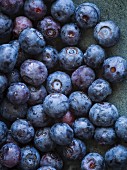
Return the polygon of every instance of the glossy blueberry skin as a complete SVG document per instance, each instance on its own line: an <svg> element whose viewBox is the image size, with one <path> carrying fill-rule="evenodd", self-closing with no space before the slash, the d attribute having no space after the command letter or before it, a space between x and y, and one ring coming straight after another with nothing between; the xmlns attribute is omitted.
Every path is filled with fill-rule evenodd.
<svg viewBox="0 0 127 170"><path fill-rule="evenodd" d="M70 20L71 17L74 13L75 8L74 4L72 0L58 0L54 2L51 7L51 13L54 18L55 19L59 21L60 22L68 22L66 21Z"/></svg>
<svg viewBox="0 0 127 170"><path fill-rule="evenodd" d="M42 166L50 166L56 168L57 170L61 170L63 166L63 162L60 156L56 153L52 152L47 152L49 153L44 154L41 159L40 164Z"/></svg>
<svg viewBox="0 0 127 170"><path fill-rule="evenodd" d="M68 124L64 123L58 123L54 124L51 128L50 133L51 138L56 144L64 146L65 145L67 145L71 143L73 139L74 135L73 130Z"/></svg>
<svg viewBox="0 0 127 170"><path fill-rule="evenodd" d="M22 148L21 149L21 159L19 164L19 168L23 170L36 170L38 168L40 160L40 155L38 151L33 147L29 146L27 146Z"/></svg>
<svg viewBox="0 0 127 170"><path fill-rule="evenodd" d="M32 28L33 27L32 23L27 17L23 16L19 16L15 18L14 23L13 34L15 37L19 37L20 33L25 29L28 28Z"/></svg>
<svg viewBox="0 0 127 170"><path fill-rule="evenodd" d="M23 30L19 36L19 42L21 47L23 51L31 55L37 55L41 53L43 48L45 45L45 41L42 34L40 32L33 28L27 28Z"/></svg>
<svg viewBox="0 0 127 170"><path fill-rule="evenodd" d="M104 170L104 159L100 154L96 153L90 153L88 154L84 157L84 158L81 163L81 170Z"/></svg>
<svg viewBox="0 0 127 170"><path fill-rule="evenodd" d="M47 81L46 88L49 94L50 93L62 93L66 95L67 95L71 92L72 88L72 85L70 76L64 72L58 71L57 71L53 73L48 76Z"/></svg>
<svg viewBox="0 0 127 170"><path fill-rule="evenodd" d="M48 170L46 169L51 170L56 170L56 169L50 166L43 166L38 169L36 170Z"/></svg>
<svg viewBox="0 0 127 170"><path fill-rule="evenodd" d="M7 96L8 100L13 104L19 105L24 104L28 101L30 94L28 87L23 83L19 82L17 83L12 83L8 89Z"/></svg>
<svg viewBox="0 0 127 170"><path fill-rule="evenodd" d="M2 12L12 17L17 16L15 15L19 15L19 12L20 14L22 7L23 9L24 1L22 0L3 0L5 1L1 0L0 3L0 8Z"/></svg>
<svg viewBox="0 0 127 170"><path fill-rule="evenodd" d="M113 46L119 41L120 37L120 30L118 26L117 27L116 23L110 20L109 21L105 21L98 23L94 29L94 37L95 39L101 46L106 47L111 47Z"/></svg>
<svg viewBox="0 0 127 170"><path fill-rule="evenodd" d="M94 45L89 46L84 54L84 62L89 66L92 68L96 68L100 67L100 66L104 61L106 56L105 51L101 46L93 44Z"/></svg>
<svg viewBox="0 0 127 170"><path fill-rule="evenodd" d="M113 170L121 170L121 168L125 168L127 163L127 148L121 145L117 145L119 146L116 146L108 150L105 154L105 162L108 169L108 167L111 168Z"/></svg>
<svg viewBox="0 0 127 170"><path fill-rule="evenodd" d="M107 98L107 96L111 95L112 91L111 87L110 86L109 82L103 79L99 78L100 79L97 79L92 83L88 89L88 95L93 102L100 102Z"/></svg>
<svg viewBox="0 0 127 170"><path fill-rule="evenodd" d="M37 27L38 29L46 39L50 40L51 39L58 37L60 32L61 27L59 23L54 20L51 16L47 16L49 17L45 17L43 20L39 21Z"/></svg>
<svg viewBox="0 0 127 170"><path fill-rule="evenodd" d="M39 105L35 105L29 108L27 114L27 120L31 122L31 123L34 127L38 127L41 128L49 125L51 121L51 120L46 114L44 111L43 106L42 104L37 104Z"/></svg>
<svg viewBox="0 0 127 170"><path fill-rule="evenodd" d="M47 47L44 47L42 52L39 56L38 60L44 63L48 69L54 68L58 62L58 52L54 47L50 46L45 46Z"/></svg>
<svg viewBox="0 0 127 170"><path fill-rule="evenodd" d="M66 47L62 49L59 53L59 60L60 66L66 70L71 71L71 70L74 71L77 67L81 66L81 65L83 62L83 53L79 48L75 47Z"/></svg>
<svg viewBox="0 0 127 170"><path fill-rule="evenodd" d="M65 115L66 113L69 109L69 103L68 99L64 94L56 93L52 93L48 95L45 99L43 103L43 108L45 113L49 116L53 118L59 118Z"/></svg>
<svg viewBox="0 0 127 170"><path fill-rule="evenodd" d="M14 121L18 118L25 118L27 111L28 107L27 109L27 104L19 105L14 105L10 102L9 101L9 100L5 98L2 102L0 106L0 113L2 116L3 117L9 121Z"/></svg>
<svg viewBox="0 0 127 170"><path fill-rule="evenodd" d="M0 74L0 93L3 93L4 92L8 85L8 80L6 76L2 74Z"/></svg>
<svg viewBox="0 0 127 170"><path fill-rule="evenodd" d="M32 105L41 104L47 95L47 92L44 86L42 85L38 87L28 86L30 92L30 96L27 103L30 105Z"/></svg>
<svg viewBox="0 0 127 170"><path fill-rule="evenodd" d="M91 101L86 94L80 91L76 91L72 93L71 94L69 97L70 109L73 113L75 116L86 116L92 105L92 102Z"/></svg>
<svg viewBox="0 0 127 170"><path fill-rule="evenodd" d="M8 84L11 85L12 83L16 83L21 82L21 79L19 71L16 69L12 70L10 73L9 72L7 76L8 80Z"/></svg>
<svg viewBox="0 0 127 170"><path fill-rule="evenodd" d="M45 127L45 128L37 130L34 137L34 144L37 149L42 152L46 152L53 151L56 145L53 141L50 136L50 129L49 127Z"/></svg>
<svg viewBox="0 0 127 170"><path fill-rule="evenodd" d="M11 33L13 28L13 23L11 19L7 16L1 13L0 14L0 44L7 43L9 42L7 41L9 41L11 37ZM2 2L1 0L0 4Z"/></svg>
<svg viewBox="0 0 127 170"><path fill-rule="evenodd" d="M21 76L26 83L31 84L31 85L36 87L42 85L42 83L46 80L48 73L46 66L41 62L36 60L30 59L26 60L22 63L22 64L20 68L20 72Z"/></svg>
<svg viewBox="0 0 127 170"><path fill-rule="evenodd" d="M7 127L5 123L1 121L0 122L0 145L4 143L6 141L7 137L8 128Z"/></svg>
<svg viewBox="0 0 127 170"><path fill-rule="evenodd" d="M74 138L72 142L70 142L72 143L62 148L62 153L65 159L66 158L68 160L82 160L83 158L86 154L86 146L81 140Z"/></svg>
<svg viewBox="0 0 127 170"><path fill-rule="evenodd" d="M92 3L83 3L81 4L76 8L75 13L75 18L78 24L81 28L85 29L93 27L99 22L100 18L100 11L96 5Z"/></svg>
<svg viewBox="0 0 127 170"><path fill-rule="evenodd" d="M122 116L118 118L115 124L115 131L118 137L124 141L127 142L127 117L126 116Z"/></svg>
<svg viewBox="0 0 127 170"><path fill-rule="evenodd" d="M60 122L68 124L69 126L73 126L72 125L75 120L75 117L73 113L73 112L68 111L63 117L59 119Z"/></svg>
<svg viewBox="0 0 127 170"><path fill-rule="evenodd" d="M61 38L63 42L69 45L74 46L72 45L77 45L79 41L80 37L80 30L77 25L78 24L73 23L69 23L69 24L64 25L61 30Z"/></svg>
<svg viewBox="0 0 127 170"><path fill-rule="evenodd" d="M32 20L36 20L34 21L40 20L46 15L47 9L46 5L44 4L43 0L26 0L24 6L24 12L27 17Z"/></svg>
<svg viewBox="0 0 127 170"><path fill-rule="evenodd" d="M13 138L18 142L22 144L26 144L28 143L33 139L34 135L34 129L31 124L27 121L23 119L19 119L14 122L13 123L11 126L11 130Z"/></svg>
<svg viewBox="0 0 127 170"><path fill-rule="evenodd" d="M4 44L0 46L0 55L1 53L0 62L0 72L7 73L8 73L13 70L17 60L18 54L18 47L14 46L16 45L10 44Z"/></svg>
<svg viewBox="0 0 127 170"><path fill-rule="evenodd" d="M15 166L19 163L20 159L20 149L16 144L10 143L5 144L1 149L0 152L0 160L1 164L9 168L11 168Z"/></svg>
<svg viewBox="0 0 127 170"><path fill-rule="evenodd" d="M95 78L95 74L93 70L89 67L85 65L81 66L76 70L72 73L71 79L74 86L78 88L79 90L83 90L84 91L91 85Z"/></svg>
<svg viewBox="0 0 127 170"><path fill-rule="evenodd" d="M106 79L110 82L113 83L117 83L123 81L126 77L127 79L127 61L123 58L119 56L113 56L115 57L111 57L105 60L103 66L103 72L105 79Z"/></svg>
<svg viewBox="0 0 127 170"><path fill-rule="evenodd" d="M117 109L113 104L106 102L102 102L104 103L98 103L94 104L90 110L89 114L89 118L92 123L97 126L107 127L111 126L115 123L119 116L119 114Z"/></svg>
<svg viewBox="0 0 127 170"><path fill-rule="evenodd" d="M74 133L77 138L85 140L91 139L93 137L95 129L93 124L86 118L79 118L75 120L75 123L74 121L72 128L73 126Z"/></svg>
<svg viewBox="0 0 127 170"><path fill-rule="evenodd" d="M113 128L97 128L95 131L94 138L98 144L103 145L113 145L116 141L116 136L115 132Z"/></svg>

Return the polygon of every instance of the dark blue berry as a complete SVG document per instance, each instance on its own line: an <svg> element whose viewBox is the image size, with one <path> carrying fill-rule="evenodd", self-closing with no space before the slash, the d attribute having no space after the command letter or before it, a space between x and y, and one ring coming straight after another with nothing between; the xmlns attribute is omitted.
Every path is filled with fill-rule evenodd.
<svg viewBox="0 0 127 170"><path fill-rule="evenodd" d="M22 119L19 119L14 122L13 123L11 126L11 130L13 138L18 142L22 144L26 144L32 140L34 136L34 129L31 124L27 121Z"/></svg>
<svg viewBox="0 0 127 170"><path fill-rule="evenodd" d="M109 83L105 80L100 78L96 80L90 85L90 87L88 89L88 94L90 98L93 102L100 102L107 98L107 96L111 95L112 91L112 90Z"/></svg>
<svg viewBox="0 0 127 170"><path fill-rule="evenodd" d="M0 145L4 143L6 141L7 137L8 128L7 127L5 123L1 121L0 122Z"/></svg>
<svg viewBox="0 0 127 170"><path fill-rule="evenodd" d="M19 42L21 47L23 51L31 55L37 55L41 53L43 48L45 45L45 41L42 34L40 32L33 28L28 28L24 29L21 33L19 37Z"/></svg>
<svg viewBox="0 0 127 170"><path fill-rule="evenodd" d="M73 128L75 136L80 139L87 140L92 138L94 134L95 129L92 123L86 118L78 118L78 120L77 118L73 124Z"/></svg>
<svg viewBox="0 0 127 170"><path fill-rule="evenodd" d="M80 91L76 91L72 93L71 94L69 97L70 108L74 115L79 116L86 116L92 105L92 103L90 99L88 98L86 94Z"/></svg>
<svg viewBox="0 0 127 170"><path fill-rule="evenodd" d="M88 154L84 157L84 158L81 163L81 170L104 170L104 159L100 154L96 153L90 153Z"/></svg>
<svg viewBox="0 0 127 170"><path fill-rule="evenodd" d="M26 0L24 6L24 12L27 17L32 20L36 20L34 21L40 20L46 15L47 9L46 5L44 4L43 0Z"/></svg>
<svg viewBox="0 0 127 170"><path fill-rule="evenodd" d="M38 169L36 170L48 170L46 169L51 170L57 170L53 167L49 166L43 166Z"/></svg>
<svg viewBox="0 0 127 170"><path fill-rule="evenodd" d="M8 83L8 80L6 76L2 74L0 74L0 93L3 93L7 87Z"/></svg>
<svg viewBox="0 0 127 170"><path fill-rule="evenodd" d="M58 154L53 152L54 153L50 152L45 154L44 154L41 159L40 164L42 166L50 166L56 168L57 170L61 170L63 167L63 162L61 158Z"/></svg>
<svg viewBox="0 0 127 170"><path fill-rule="evenodd" d="M50 133L51 138L56 144L61 145L67 145L71 143L73 139L74 135L72 128L67 124L65 123L58 123L54 124L51 128Z"/></svg>
<svg viewBox="0 0 127 170"><path fill-rule="evenodd" d="M94 26L99 22L100 18L100 11L96 5L92 3L84 3L80 4L76 9L75 12L75 17L78 24L81 28L85 29L90 28Z"/></svg>
<svg viewBox="0 0 127 170"><path fill-rule="evenodd" d="M84 54L84 62L89 66L92 68L96 68L100 67L100 66L104 61L106 56L105 51L101 46L97 45L96 45L92 44L94 45L89 46L85 53Z"/></svg>
<svg viewBox="0 0 127 170"><path fill-rule="evenodd" d="M15 166L19 163L20 159L20 149L16 144L10 143L5 144L1 149L0 152L0 160L1 164L9 168L11 168Z"/></svg>
<svg viewBox="0 0 127 170"><path fill-rule="evenodd" d="M27 120L31 122L31 124L35 127L44 127L49 125L51 121L51 120L46 114L44 111L43 106L42 104L38 104L40 105L36 105L29 108L27 114Z"/></svg>
<svg viewBox="0 0 127 170"><path fill-rule="evenodd" d="M77 45L79 41L80 37L80 30L77 25L78 24L70 23L65 25L64 25L61 30L61 38L63 42L69 45L74 46L72 45Z"/></svg>
<svg viewBox="0 0 127 170"><path fill-rule="evenodd" d="M62 93L66 95L67 95L71 92L72 86L71 79L69 75L64 72L58 71L57 71L53 73L48 76L47 81L46 90L47 88L48 93Z"/></svg>
<svg viewBox="0 0 127 170"><path fill-rule="evenodd" d="M34 138L34 143L36 148L42 152L46 152L53 151L56 145L55 144L51 138L50 135L50 128L48 127L46 127L37 131L36 132Z"/></svg>
<svg viewBox="0 0 127 170"><path fill-rule="evenodd" d="M11 85L13 83L17 83L21 81L21 79L19 71L16 69L15 68L12 72L8 73L8 75L7 76L9 85Z"/></svg>
<svg viewBox="0 0 127 170"><path fill-rule="evenodd" d="M113 46L119 41L120 37L120 30L118 26L112 21L102 21L104 22L99 22L101 23L97 24L94 30L94 37L97 42L101 45L105 47L109 47Z"/></svg>
<svg viewBox="0 0 127 170"><path fill-rule="evenodd" d="M46 66L41 62L36 60L28 59L29 60L25 60L22 64L20 68L20 72L21 76L25 82L32 85L33 86L38 86L42 85L42 83L46 80L48 73Z"/></svg>
<svg viewBox="0 0 127 170"><path fill-rule="evenodd" d="M51 13L54 18L55 19L59 21L60 22L68 22L66 21L70 20L71 17L74 13L75 8L74 4L72 0L58 0L54 2L51 7Z"/></svg>
<svg viewBox="0 0 127 170"><path fill-rule="evenodd" d="M94 104L90 110L89 115L89 117L91 121L94 125L99 126L106 127L111 126L115 123L119 116L119 114L117 109L113 104L106 102L102 102L104 103L98 103Z"/></svg>
<svg viewBox="0 0 127 170"><path fill-rule="evenodd" d="M103 70L105 79L106 79L111 82L114 83L120 82L124 80L126 77L127 79L127 62L124 58L117 56L113 56L115 57L111 57L105 60L103 66Z"/></svg>

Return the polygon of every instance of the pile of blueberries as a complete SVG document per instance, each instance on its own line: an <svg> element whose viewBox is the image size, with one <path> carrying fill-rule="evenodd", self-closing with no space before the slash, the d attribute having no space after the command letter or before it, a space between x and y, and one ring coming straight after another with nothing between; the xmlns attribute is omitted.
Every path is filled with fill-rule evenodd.
<svg viewBox="0 0 127 170"><path fill-rule="evenodd" d="M111 95L112 91L111 84L123 81L127 76L127 61L123 58L119 56L107 57L104 47L105 48L114 46L120 39L120 30L114 21L106 21L100 22L100 11L96 5L92 3L83 3L76 7L73 0L0 0L0 121L0 170L14 169L23 170L63 170L65 162L69 160L73 161L77 160L81 161L81 170L108 170L109 167L112 170L124 170L127 165L127 147L120 144L119 141L127 142L127 117L119 115L117 108L112 104L106 101L107 96ZM83 52L78 46L81 37L85 30L94 27L94 37L98 45L92 44L88 49ZM89 153L85 143L92 139L101 146L110 146L110 149L105 153L104 157L98 153ZM57 41L58 37L61 40L57 42L57 47L61 43L66 46L58 52L56 47L48 45L53 41ZM103 73L98 77L99 70L101 68Z"/></svg>

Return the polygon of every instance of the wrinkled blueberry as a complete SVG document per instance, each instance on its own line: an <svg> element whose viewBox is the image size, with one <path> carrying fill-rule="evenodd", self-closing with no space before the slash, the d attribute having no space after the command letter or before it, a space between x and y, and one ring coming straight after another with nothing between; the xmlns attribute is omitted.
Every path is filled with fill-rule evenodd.
<svg viewBox="0 0 127 170"><path fill-rule="evenodd" d="M0 93L3 93L7 87L8 83L8 80L6 76L2 74L0 74Z"/></svg>
<svg viewBox="0 0 127 170"><path fill-rule="evenodd" d="M8 128L7 127L5 123L1 121L0 122L0 145L4 143L6 141L7 137Z"/></svg>
<svg viewBox="0 0 127 170"><path fill-rule="evenodd" d="M12 72L8 73L8 75L7 76L9 85L11 85L13 83L17 83L21 81L21 79L19 71L16 69L15 68Z"/></svg>
<svg viewBox="0 0 127 170"><path fill-rule="evenodd" d="M53 167L49 166L43 166L38 169L36 170L48 170L46 169L51 170L57 170Z"/></svg>

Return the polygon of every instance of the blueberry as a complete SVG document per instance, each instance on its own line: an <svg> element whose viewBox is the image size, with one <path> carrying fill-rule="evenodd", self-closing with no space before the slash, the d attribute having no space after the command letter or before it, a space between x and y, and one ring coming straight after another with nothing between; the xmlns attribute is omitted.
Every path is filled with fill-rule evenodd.
<svg viewBox="0 0 127 170"><path fill-rule="evenodd" d="M63 162L61 158L58 154L53 152L49 152L49 153L44 154L41 159L40 164L42 166L51 166L57 169L57 170L61 170L63 166Z"/></svg>
<svg viewBox="0 0 127 170"><path fill-rule="evenodd" d="M28 107L27 109L27 104L19 105L14 105L11 103L10 103L5 97L0 106L0 113L2 116L3 117L9 121L14 121L18 118L25 118L27 111Z"/></svg>
<svg viewBox="0 0 127 170"><path fill-rule="evenodd" d="M75 12L75 17L78 24L81 28L85 29L90 28L94 26L99 22L100 18L100 11L96 5L92 3L84 3L80 4L76 9Z"/></svg>
<svg viewBox="0 0 127 170"><path fill-rule="evenodd" d="M20 149L16 144L10 143L5 144L1 149L0 152L0 160L1 164L9 168L11 168L15 166L19 163L20 159Z"/></svg>
<svg viewBox="0 0 127 170"><path fill-rule="evenodd" d="M89 117L91 121L94 125L99 126L106 127L111 126L115 123L119 116L119 114L117 109L113 104L106 102L102 102L104 103L95 103L90 110L89 115Z"/></svg>
<svg viewBox="0 0 127 170"><path fill-rule="evenodd" d="M0 93L3 93L6 89L8 84L8 80L6 76L2 74L0 74Z"/></svg>
<svg viewBox="0 0 127 170"><path fill-rule="evenodd" d="M62 49L59 54L59 60L60 66L66 70L74 71L77 67L81 66L81 65L83 62L83 53L79 48L75 47L66 47Z"/></svg>
<svg viewBox="0 0 127 170"><path fill-rule="evenodd" d="M108 167L111 168L113 170L119 170L123 168L124 169L125 169L127 162L127 148L121 145L117 145L119 146L116 146L108 150L105 154L105 162L107 166L108 169Z"/></svg>
<svg viewBox="0 0 127 170"><path fill-rule="evenodd" d="M0 122L0 145L4 143L6 141L7 137L8 128L7 127L5 123L1 121Z"/></svg>
<svg viewBox="0 0 127 170"><path fill-rule="evenodd" d="M10 39L11 37L11 33L13 28L13 23L11 19L7 16L1 13L0 14L0 44L7 43ZM0 3L3 2L5 1L0 1Z"/></svg>
<svg viewBox="0 0 127 170"><path fill-rule="evenodd" d="M77 45L79 41L80 37L80 30L77 25L78 24L73 23L69 23L69 24L64 25L61 30L61 38L63 42L67 44L72 46L73 45Z"/></svg>
<svg viewBox="0 0 127 170"><path fill-rule="evenodd" d="M19 71L16 69L12 70L10 73L9 72L7 76L9 84L10 85L13 83L17 83L21 81L21 79Z"/></svg>
<svg viewBox="0 0 127 170"><path fill-rule="evenodd" d="M7 96L9 100L12 104L16 104L19 105L24 104L28 101L30 94L28 87L23 83L19 82L17 83L12 83L8 89Z"/></svg>
<svg viewBox="0 0 127 170"><path fill-rule="evenodd" d="M0 72L7 73L8 73L13 70L17 60L18 54L18 48L16 47L12 44L4 44L0 46L0 55L1 53L0 62Z"/></svg>
<svg viewBox="0 0 127 170"><path fill-rule="evenodd" d="M118 26L112 21L108 20L110 21L105 21L101 22L98 24L96 26L94 30L94 37L97 42L101 45L105 47L109 47L113 46L119 41L120 37L120 30Z"/></svg>
<svg viewBox="0 0 127 170"><path fill-rule="evenodd" d="M53 167L49 166L43 166L38 169L36 170L48 170L46 169L51 170L57 170Z"/></svg>
<svg viewBox="0 0 127 170"><path fill-rule="evenodd" d="M50 135L50 128L48 127L44 127L46 128L40 129L37 131L36 132L34 138L34 143L36 148L42 152L46 152L53 151L56 145L55 144L51 138Z"/></svg>
<svg viewBox="0 0 127 170"><path fill-rule="evenodd" d="M0 8L3 13L5 13L10 16L13 17L17 15L19 15L19 14L21 11L23 7L24 3L24 1L22 0L3 0L5 1L1 0L0 3Z"/></svg>
<svg viewBox="0 0 127 170"><path fill-rule="evenodd" d="M32 23L27 17L23 16L19 16L15 18L14 23L13 33L15 37L19 37L20 33L25 29L28 28L32 28L33 24L32 26Z"/></svg>
<svg viewBox="0 0 127 170"><path fill-rule="evenodd" d="M118 118L115 124L115 131L118 137L126 142L127 142L127 117L126 116L122 116Z"/></svg>
<svg viewBox="0 0 127 170"><path fill-rule="evenodd" d="M97 128L95 131L94 138L97 142L98 144L103 145L111 145L115 144L116 140L116 136L115 132L113 128Z"/></svg>
<svg viewBox="0 0 127 170"><path fill-rule="evenodd" d="M109 83L105 80L100 78L98 79L97 79L92 83L88 89L88 94L90 98L93 102L100 102L104 100L104 98L105 100L107 96L111 95L112 91L112 90Z"/></svg>
<svg viewBox="0 0 127 170"><path fill-rule="evenodd" d="M22 119L19 119L14 122L13 123L11 126L11 130L13 138L18 142L22 144L26 144L32 140L34 136L34 129L31 124L27 121Z"/></svg>
<svg viewBox="0 0 127 170"><path fill-rule="evenodd" d="M56 93L51 93L53 94L49 94L45 99L43 103L44 112L49 116L55 118L59 118L65 115L66 113L69 109L69 103L68 99L64 94Z"/></svg>
<svg viewBox="0 0 127 170"><path fill-rule="evenodd" d="M72 93L71 94L69 97L70 108L72 111L74 115L79 116L86 116L92 105L92 103L90 99L88 98L86 94L80 91L76 91Z"/></svg>
<svg viewBox="0 0 127 170"><path fill-rule="evenodd" d="M81 170L104 170L104 159L100 154L96 153L90 153L88 154L84 157L84 158L81 163Z"/></svg>
<svg viewBox="0 0 127 170"><path fill-rule="evenodd" d="M20 68L20 72L21 76L25 82L32 85L33 86L38 86L42 85L42 83L46 80L48 73L46 66L41 62L36 60L28 59L29 60L25 60L22 64Z"/></svg>
<svg viewBox="0 0 127 170"><path fill-rule="evenodd" d="M74 4L72 0L58 0L54 2L51 7L51 13L54 18L55 19L59 21L60 22L68 22L66 21L70 20L71 17L74 13L75 8Z"/></svg>
<svg viewBox="0 0 127 170"><path fill-rule="evenodd" d="M38 104L38 105L33 106L28 109L27 116L27 120L31 122L31 124L35 127L44 127L49 125L51 121L51 120L44 112L43 105L42 104Z"/></svg>
<svg viewBox="0 0 127 170"><path fill-rule="evenodd" d="M44 4L43 0L26 0L24 6L24 12L27 17L32 20L36 20L34 21L40 20L46 15L47 9L46 5Z"/></svg>
<svg viewBox="0 0 127 170"><path fill-rule="evenodd" d="M86 151L86 146L85 145L81 140L74 138L72 142L70 142L72 143L62 148L62 152L64 157L65 158L69 160L79 160L83 159L84 155L85 157Z"/></svg>
<svg viewBox="0 0 127 170"><path fill-rule="evenodd" d="M61 118L60 117L60 122L65 123L71 126L75 120L75 117L73 113L69 111Z"/></svg>
<svg viewBox="0 0 127 170"><path fill-rule="evenodd" d="M73 128L75 136L80 139L87 140L92 138L94 134L95 129L92 123L86 118L78 118L78 120L77 118L73 124Z"/></svg>
<svg viewBox="0 0 127 170"><path fill-rule="evenodd" d="M46 39L52 39L58 37L60 32L61 27L59 23L54 20L51 16L47 16L49 17L45 17L43 20L39 21L37 27L38 29Z"/></svg>
<svg viewBox="0 0 127 170"><path fill-rule="evenodd" d="M21 148L21 157L19 165L19 168L23 170L37 170L37 169L39 165L40 159L40 155L38 151L33 147L29 146L28 146Z"/></svg>
<svg viewBox="0 0 127 170"><path fill-rule="evenodd" d="M89 66L92 68L96 68L100 67L100 66L104 61L106 56L105 51L101 46L93 44L94 45L89 46L84 54L84 62Z"/></svg>
<svg viewBox="0 0 127 170"><path fill-rule="evenodd" d="M84 91L91 85L95 78L95 74L93 70L89 67L88 67L85 65L81 66L78 68L78 69L73 72L71 77L73 85L79 89L79 90L83 90Z"/></svg>
<svg viewBox="0 0 127 170"><path fill-rule="evenodd" d="M28 104L31 105L41 104L47 95L47 92L44 86L42 85L39 87L28 86L30 92L30 96L28 100Z"/></svg>
<svg viewBox="0 0 127 170"><path fill-rule="evenodd" d="M50 133L51 138L56 144L61 145L67 145L71 143L73 139L74 135L72 128L67 124L65 123L58 123L54 124L51 128Z"/></svg>
<svg viewBox="0 0 127 170"><path fill-rule="evenodd" d="M33 28L28 28L24 29L21 33L19 37L19 42L21 47L23 51L31 55L37 55L41 53L43 48L45 45L45 41L42 34L40 32Z"/></svg>
<svg viewBox="0 0 127 170"><path fill-rule="evenodd" d="M127 61L121 57L117 56L113 56L115 57L111 57L105 60L103 66L103 70L105 79L106 79L111 82L114 83L120 82L124 80L127 76Z"/></svg>
<svg viewBox="0 0 127 170"><path fill-rule="evenodd" d="M45 48L44 46L42 53L40 54L38 59L40 60L38 61L41 61L45 64L48 69L55 67L58 62L58 52L54 47L50 46L46 46Z"/></svg>
<svg viewBox="0 0 127 170"><path fill-rule="evenodd" d="M72 88L72 85L70 76L64 72L58 71L57 71L53 73L48 76L47 81L46 90L47 88L48 93L62 93L66 95L67 95L71 92Z"/></svg>

